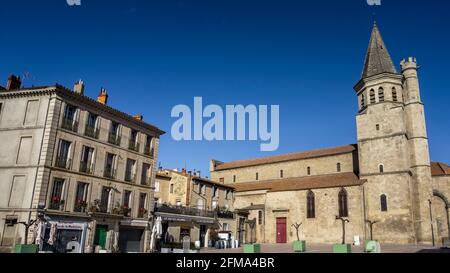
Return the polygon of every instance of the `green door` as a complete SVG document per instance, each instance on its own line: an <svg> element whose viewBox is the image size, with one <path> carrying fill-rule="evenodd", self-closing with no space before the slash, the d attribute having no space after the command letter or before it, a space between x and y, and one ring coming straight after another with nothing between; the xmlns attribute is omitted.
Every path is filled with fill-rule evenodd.
<svg viewBox="0 0 450 273"><path fill-rule="evenodd" d="M106 244L107 230L108 228L109 227L100 225L96 227L96 231L94 241L94 245L102 247L102 249L105 249Z"/></svg>

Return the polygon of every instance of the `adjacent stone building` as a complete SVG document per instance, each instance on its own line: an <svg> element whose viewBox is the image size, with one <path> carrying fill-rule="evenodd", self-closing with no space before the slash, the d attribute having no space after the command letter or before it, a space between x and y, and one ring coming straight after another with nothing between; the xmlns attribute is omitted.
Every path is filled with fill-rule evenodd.
<svg viewBox="0 0 450 273"><path fill-rule="evenodd" d="M152 125L143 122L142 116L131 116L107 106L108 95L105 89L101 89L97 100L84 96L84 83L80 81L75 86L73 91L59 85L27 88L22 88L19 77L11 76L6 87L0 89L0 149L2 156L0 160L0 242L2 251L9 251L14 245L27 242L39 244L42 251L65 252L68 241L77 241L81 247L76 252L112 251L131 252L148 251L152 224L153 199L159 139L164 132ZM38 220L31 228L27 238L25 238L25 224L30 224Z"/></svg>
<svg viewBox="0 0 450 273"><path fill-rule="evenodd" d="M240 240L270 243L287 243L297 239L293 224L302 223L299 236L311 243L336 243L341 241L342 227L339 217L348 219L346 234L347 242L370 239L371 234L382 243L432 243L449 242L449 223L450 167L443 163L430 162L424 107L420 94L416 58L401 61L401 73L397 72L379 31L378 26L374 25L361 79L354 88L358 99L357 128L357 144L334 148L226 163L214 160L210 163L212 180L220 180L236 188L235 207L241 213L236 224Z"/></svg>
<svg viewBox="0 0 450 273"><path fill-rule="evenodd" d="M234 197L234 187L202 177L197 172L188 172L184 169L180 172L173 170L161 170L156 174L155 195L155 216L162 218L163 233L162 238L165 243L173 242L176 243L181 243L184 237L188 236L193 243L199 241L201 247L208 247L210 242L214 240L218 240L220 234L227 234L228 237L234 236L235 232Z"/></svg>

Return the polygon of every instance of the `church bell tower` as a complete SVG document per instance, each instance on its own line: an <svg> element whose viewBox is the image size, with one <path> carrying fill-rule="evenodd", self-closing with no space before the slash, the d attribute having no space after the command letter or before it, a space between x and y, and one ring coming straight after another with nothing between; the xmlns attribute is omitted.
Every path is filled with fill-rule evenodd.
<svg viewBox="0 0 450 273"><path fill-rule="evenodd" d="M398 72L393 62L379 30L378 25L374 24L361 78L354 88L357 94L359 107L357 118L357 130L360 172L361 179L368 180L364 185L364 213L366 220L378 222L374 231L374 236L383 243L422 243L431 242L431 230L428 200L432 197L430 164L423 105L421 101L417 73L417 64L414 58L402 62L402 73Z"/></svg>

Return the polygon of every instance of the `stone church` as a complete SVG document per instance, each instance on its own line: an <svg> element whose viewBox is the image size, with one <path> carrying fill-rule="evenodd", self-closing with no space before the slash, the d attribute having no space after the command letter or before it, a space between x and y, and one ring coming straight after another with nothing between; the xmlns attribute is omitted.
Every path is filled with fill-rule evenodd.
<svg viewBox="0 0 450 273"><path fill-rule="evenodd" d="M293 224L301 223L300 238L310 243L339 243L342 239L342 224L338 217L350 220L346 227L346 243L373 238L383 243L408 244L447 244L450 236L449 204L450 192L450 167L444 163L432 162L430 158L424 108L420 93L417 62L414 57L401 61L401 73L396 69L380 33L378 26L374 24L361 78L354 88L358 100L357 127L357 144L319 150L225 163L215 160L211 161L211 178L236 187L235 207L239 212L236 235L240 241L266 243L289 243L298 239Z"/></svg>

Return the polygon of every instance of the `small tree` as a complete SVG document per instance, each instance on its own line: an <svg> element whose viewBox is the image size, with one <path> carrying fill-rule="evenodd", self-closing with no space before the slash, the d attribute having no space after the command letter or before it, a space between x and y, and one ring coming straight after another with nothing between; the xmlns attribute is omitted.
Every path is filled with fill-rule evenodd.
<svg viewBox="0 0 450 273"><path fill-rule="evenodd" d="M378 223L378 221L374 221L366 220L366 224L367 223L369 224L370 234L370 240L373 241L373 226Z"/></svg>
<svg viewBox="0 0 450 273"><path fill-rule="evenodd" d="M350 222L347 218L336 216L336 220L341 220L342 222L342 229L343 233L342 240L342 244L345 244L346 230L346 223L349 223Z"/></svg>
<svg viewBox="0 0 450 273"><path fill-rule="evenodd" d="M250 221L248 221L248 224L250 228L251 232L250 237L251 235L251 241L252 245L254 243L253 236L254 231L256 227L256 219Z"/></svg>
<svg viewBox="0 0 450 273"><path fill-rule="evenodd" d="M24 244L27 245L28 243L28 236L30 228L35 224L37 220L32 220L28 222L19 222L19 224L21 224L25 226L25 233Z"/></svg>
<svg viewBox="0 0 450 273"><path fill-rule="evenodd" d="M301 226L302 226L302 223L296 223L291 226L294 227L296 229L297 241L300 241L299 231Z"/></svg>

